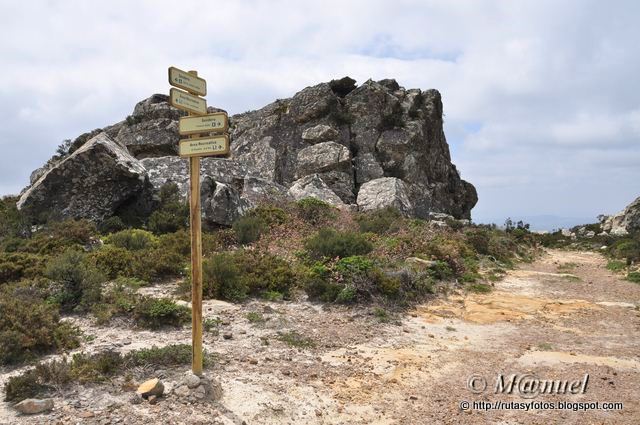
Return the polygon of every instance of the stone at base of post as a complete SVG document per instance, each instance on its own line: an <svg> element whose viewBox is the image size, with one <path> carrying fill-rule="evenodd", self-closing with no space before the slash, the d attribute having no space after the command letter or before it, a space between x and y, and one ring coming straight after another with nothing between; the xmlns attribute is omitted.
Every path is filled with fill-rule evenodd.
<svg viewBox="0 0 640 425"><path fill-rule="evenodd" d="M222 398L223 392L221 385L218 381L205 375L199 376L188 371L180 381L178 382L177 387L174 391L175 395L181 398L185 398L193 402L217 402Z"/></svg>

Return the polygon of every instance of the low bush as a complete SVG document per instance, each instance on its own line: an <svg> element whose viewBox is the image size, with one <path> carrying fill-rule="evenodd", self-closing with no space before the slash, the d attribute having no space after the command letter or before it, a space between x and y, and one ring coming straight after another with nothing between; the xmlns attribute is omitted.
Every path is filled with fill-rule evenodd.
<svg viewBox="0 0 640 425"><path fill-rule="evenodd" d="M406 304L421 300L424 296L433 292L433 283L431 277L424 273L411 273L405 270L392 272L384 271L373 261L364 257L352 256L325 264L317 263L310 267L303 278L305 291L310 300L317 300L325 302L334 302L343 304L369 302L374 301Z"/></svg>
<svg viewBox="0 0 640 425"><path fill-rule="evenodd" d="M606 267L609 270L616 272L622 271L622 270L626 269L626 263L621 261L615 260L609 260Z"/></svg>
<svg viewBox="0 0 640 425"><path fill-rule="evenodd" d="M466 286L466 288L469 292L480 293L488 293L492 291L492 287L489 285L481 283L474 283Z"/></svg>
<svg viewBox="0 0 640 425"><path fill-rule="evenodd" d="M190 320L191 316L191 311L188 307L180 305L170 298L164 298L142 297L137 303L134 308L134 317L137 324L143 327L155 329L165 326L180 326Z"/></svg>
<svg viewBox="0 0 640 425"><path fill-rule="evenodd" d="M291 347L300 348L311 348L316 346L315 342L310 338L303 335L296 331L289 331L278 334L278 339L283 342L287 345Z"/></svg>
<svg viewBox="0 0 640 425"><path fill-rule="evenodd" d="M629 265L640 260L640 241L629 238L625 238L617 241L611 246L610 251L614 258L626 260L628 266Z"/></svg>
<svg viewBox="0 0 640 425"><path fill-rule="evenodd" d="M126 229L126 226L122 220L119 216L112 216L105 220L99 225L98 230L103 234L110 234L118 232Z"/></svg>
<svg viewBox="0 0 640 425"><path fill-rule="evenodd" d="M629 281L636 283L640 283L640 272L638 271L633 271L628 273L626 279Z"/></svg>
<svg viewBox="0 0 640 425"><path fill-rule="evenodd" d="M135 258L134 253L124 248L113 245L106 245L101 248L89 254L88 257L89 261L105 274L108 278L113 279L119 276L134 276Z"/></svg>
<svg viewBox="0 0 640 425"><path fill-rule="evenodd" d="M49 261L44 274L48 278L54 282L54 289L53 301L60 305L60 308L64 311L78 310L85 311L92 305L100 301L101 295L101 284L106 281L106 277L87 261L84 253L70 249Z"/></svg>
<svg viewBox="0 0 640 425"><path fill-rule="evenodd" d="M179 344L147 349L135 350L123 355L114 351L105 351L91 354L81 353L75 354L71 359L65 358L44 363L39 363L35 367L15 376L10 377L5 385L5 401L18 402L24 399L40 397L54 389L59 389L73 382L86 383L104 381L115 375L140 368L153 369L187 365L192 362L191 345ZM205 352L203 358L205 367L211 364L211 355Z"/></svg>
<svg viewBox="0 0 640 425"><path fill-rule="evenodd" d="M156 234L173 233L188 226L189 218L189 207L187 203L181 199L178 186L174 183L167 183L160 188L159 195L160 200L158 208L153 212L149 218L148 227L152 232Z"/></svg>
<svg viewBox="0 0 640 425"><path fill-rule="evenodd" d="M290 293L296 282L296 276L289 263L274 255L258 251L245 251L241 250L233 253L222 253L214 255L203 262L203 293L209 298L223 299L233 301L241 301L250 296L261 296L268 293L272 298L277 294L285 298L289 297Z"/></svg>
<svg viewBox="0 0 640 425"><path fill-rule="evenodd" d="M256 241L260 238L261 234L267 230L267 225L260 217L247 215L237 219L232 226L235 233L237 241L241 244L245 245Z"/></svg>
<svg viewBox="0 0 640 425"><path fill-rule="evenodd" d="M346 257L366 254L372 251L373 246L364 235L352 232L339 232L333 229L325 228L320 230L317 234L305 242L305 247L309 253L314 258L320 258L325 257L329 258L342 257Z"/></svg>
<svg viewBox="0 0 640 425"><path fill-rule="evenodd" d="M268 204L262 204L250 210L246 215L251 217L255 217L259 219L268 227L284 224L288 219L288 215L286 211L281 208Z"/></svg>
<svg viewBox="0 0 640 425"><path fill-rule="evenodd" d="M0 294L0 364L9 364L16 363L31 359L36 355L58 350L64 350L78 347L78 330L65 322L61 322L56 308L30 293L21 290L25 289L17 286L4 289Z"/></svg>
<svg viewBox="0 0 640 425"><path fill-rule="evenodd" d="M314 225L325 223L336 217L335 208L329 204L316 198L309 197L300 200L295 203L295 209L298 216L304 221Z"/></svg>
<svg viewBox="0 0 640 425"><path fill-rule="evenodd" d="M46 264L46 260L43 256L35 254L19 252L9 253L0 252L0 284L14 281L18 281L24 278L30 278L42 275Z"/></svg>
<svg viewBox="0 0 640 425"><path fill-rule="evenodd" d="M401 213L396 209L392 207L389 207L377 210L370 212L360 214L355 217L361 232L370 232L379 234L383 234L394 228L399 228L399 223L402 219Z"/></svg>
<svg viewBox="0 0 640 425"><path fill-rule="evenodd" d="M156 237L151 233L144 230L136 229L127 229L110 235L105 240L106 243L121 248L132 251L147 249L155 247L158 241Z"/></svg>
<svg viewBox="0 0 640 425"><path fill-rule="evenodd" d="M131 315L138 301L136 290L141 286L146 285L146 282L131 278L118 277L110 286L103 290L101 302L92 307L92 312L100 324L107 323L113 316L120 315Z"/></svg>

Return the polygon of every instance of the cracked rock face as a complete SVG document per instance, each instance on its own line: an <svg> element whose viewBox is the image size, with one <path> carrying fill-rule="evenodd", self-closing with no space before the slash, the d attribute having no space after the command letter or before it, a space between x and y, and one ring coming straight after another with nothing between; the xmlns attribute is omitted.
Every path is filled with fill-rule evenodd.
<svg viewBox="0 0 640 425"><path fill-rule="evenodd" d="M358 87L349 77L303 89L290 98L278 100L258 110L235 115L230 118L231 153L229 158L203 158L201 169L203 217L213 223L228 224L261 201L276 199L297 199L313 196L338 206L350 205L364 211L389 206L397 207L405 215L428 219L431 213L445 213L457 218L470 218L470 211L478 200L475 188L461 178L451 159L443 128L441 95L435 90L404 89L395 80L367 81ZM36 212L51 211L55 214L101 221L116 211L119 205L153 198L164 183L177 183L183 198L188 194L188 161L176 156L178 140L178 120L184 113L170 106L166 95L157 94L138 103L131 115L119 123L79 136L72 144L69 155L63 158L55 157L32 174L32 185L24 190L19 206Z"/></svg>
<svg viewBox="0 0 640 425"><path fill-rule="evenodd" d="M602 227L604 231L616 236L625 236L633 231L640 230L640 197L638 197L622 211L612 216L607 217L603 217L602 221L603 221Z"/></svg>
<svg viewBox="0 0 640 425"><path fill-rule="evenodd" d="M402 180L392 177L386 177L372 180L362 185L358 194L357 203L361 211L368 211L392 207L396 209L406 216L411 216L413 213L413 206L410 200L407 185Z"/></svg>
<svg viewBox="0 0 640 425"><path fill-rule="evenodd" d="M100 133L62 161L46 172L22 194L17 204L18 208L25 211L31 216L43 219L45 214L48 218L85 218L98 222L110 217L121 204L142 193L147 183L147 175L146 170L139 161L129 154L127 150L116 143L105 133Z"/></svg>

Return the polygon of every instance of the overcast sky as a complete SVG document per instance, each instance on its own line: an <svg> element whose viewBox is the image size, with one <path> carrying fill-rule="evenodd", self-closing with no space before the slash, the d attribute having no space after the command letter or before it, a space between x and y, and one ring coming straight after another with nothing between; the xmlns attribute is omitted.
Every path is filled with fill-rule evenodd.
<svg viewBox="0 0 640 425"><path fill-rule="evenodd" d="M345 1L63 1L0 1L0 77L0 194L18 193L27 183L30 172L45 162L62 140L124 119L138 101L154 93L168 93L167 66L197 70L208 82L208 103L235 113L258 108L278 98L288 97L308 85L348 75L358 80L394 78L405 88L439 89L443 96L446 133L454 161L464 178L476 185L480 200L472 214L475 221L503 221L505 217L552 215L595 219L596 214L617 212L640 194L640 1Z"/></svg>

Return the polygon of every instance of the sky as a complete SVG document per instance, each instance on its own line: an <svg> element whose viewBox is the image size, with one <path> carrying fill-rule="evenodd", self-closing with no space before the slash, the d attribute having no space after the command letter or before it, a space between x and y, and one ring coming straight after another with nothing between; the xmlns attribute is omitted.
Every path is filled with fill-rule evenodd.
<svg viewBox="0 0 640 425"><path fill-rule="evenodd" d="M356 1L241 1L92 1L38 0L26 2L0 0L0 79L0 195L19 193L28 183L30 173L48 159L62 141L121 120L131 113L136 103L154 93L168 93L167 68L196 69L208 83L208 104L236 113L259 108L278 98L289 97L304 87L348 75L360 82L394 77L404 88L438 89L443 97L446 134L453 160L464 178L476 186L480 200L472 212L473 221L502 223L506 217L553 220L594 221L597 214L618 212L640 194L640 2L634 1L455 1L379 0Z"/></svg>

